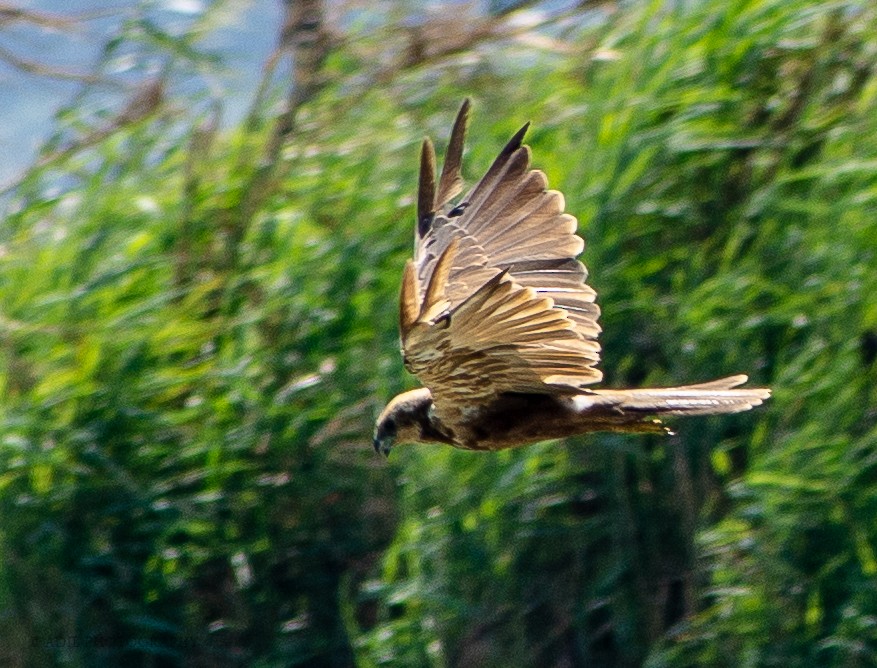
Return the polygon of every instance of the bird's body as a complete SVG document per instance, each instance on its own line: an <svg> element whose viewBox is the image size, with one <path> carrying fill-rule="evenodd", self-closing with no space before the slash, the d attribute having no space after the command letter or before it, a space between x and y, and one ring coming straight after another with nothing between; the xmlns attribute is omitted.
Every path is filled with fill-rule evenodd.
<svg viewBox="0 0 877 668"><path fill-rule="evenodd" d="M748 380L745 374L676 388L596 389L588 387L600 381L596 292L586 284L587 272L576 258L585 245L576 233L577 219L563 212L563 195L548 189L544 173L529 169L529 149L521 144L526 125L508 143L484 177L458 204L450 203L461 189L460 168L469 101L465 102L456 119L440 180L436 184L433 145L426 139L422 151L415 258L406 264L400 302L400 325L404 365L427 386L394 397L377 420L374 447L387 453L393 442L433 442L474 450L495 450L596 431L666 432L655 416L730 413L751 409L769 396L769 389L737 387Z"/></svg>
<svg viewBox="0 0 877 668"><path fill-rule="evenodd" d="M583 434L588 432L620 430L625 431L660 432L665 428L653 420L645 420L634 427L624 415L613 412L610 405L594 395L580 395L565 397L543 394L504 394L485 405L476 408L457 423L445 424L434 417L432 399L427 390L420 389L400 395L401 401L411 403L411 428L401 435L397 432L392 439L400 441L443 443L466 450L498 450L527 445L545 440Z"/></svg>
<svg viewBox="0 0 877 668"><path fill-rule="evenodd" d="M470 411L461 413L459 420L443 422L436 417L432 397L428 389L422 388L401 394L387 407L378 422L386 431L389 418L393 441L443 443L467 450L498 450L532 444L541 441L601 431L644 433L669 433L668 429L653 416L658 414L697 415L739 412L762 402L768 391L760 389L740 389L735 387L748 379L741 375L695 386L625 390L595 390L580 394L505 393L484 404L473 406Z"/></svg>

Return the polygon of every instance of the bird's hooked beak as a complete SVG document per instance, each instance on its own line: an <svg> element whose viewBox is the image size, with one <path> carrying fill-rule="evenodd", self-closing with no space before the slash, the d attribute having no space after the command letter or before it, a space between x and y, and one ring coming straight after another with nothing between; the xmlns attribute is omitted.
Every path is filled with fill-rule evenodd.
<svg viewBox="0 0 877 668"><path fill-rule="evenodd" d="M390 437L385 437L382 439L375 436L373 443L374 449L376 453L380 453L387 457L388 457L393 444L393 439Z"/></svg>

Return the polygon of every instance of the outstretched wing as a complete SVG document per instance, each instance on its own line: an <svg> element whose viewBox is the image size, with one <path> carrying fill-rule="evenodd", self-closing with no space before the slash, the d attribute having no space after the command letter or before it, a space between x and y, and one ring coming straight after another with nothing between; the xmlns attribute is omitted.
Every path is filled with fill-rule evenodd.
<svg viewBox="0 0 877 668"><path fill-rule="evenodd" d="M428 138L422 148L415 259L406 266L401 303L401 327L403 351L407 365L433 393L438 408L452 404L458 407L475 406L502 392L534 392L581 391L582 386L599 381L598 308L594 302L596 292L585 283L587 272L575 258L585 245L576 234L577 219L563 212L563 195L547 189L547 179L541 171L529 169L530 151L521 143L528 124L512 138L477 185L455 205L448 202L461 191L460 167L469 103L465 101L455 123L441 177L436 185L435 154Z"/></svg>

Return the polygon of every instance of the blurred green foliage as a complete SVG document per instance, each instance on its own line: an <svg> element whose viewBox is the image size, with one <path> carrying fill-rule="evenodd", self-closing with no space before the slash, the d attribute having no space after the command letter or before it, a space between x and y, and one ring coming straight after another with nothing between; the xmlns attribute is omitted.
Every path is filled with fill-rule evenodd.
<svg viewBox="0 0 877 668"><path fill-rule="evenodd" d="M867 2L636 2L584 11L555 38L576 48L545 51L538 43L501 41L369 82L368 46L336 45L324 65L324 86L302 109L269 187L253 196L274 114L269 96L241 126L217 134L197 103L189 114L161 113L123 128L88 149L32 171L15 192L0 233L0 632L2 665L503 666L854 666L877 665L877 472L877 11ZM411 244L417 147L424 132L443 141L462 97L473 96L475 106L464 172L472 182L519 124L531 118L534 159L579 218L592 285L600 292L607 385L678 384L743 372L776 391L771 403L750 414L679 423L674 438L595 436L487 455L429 447L396 449L388 464L370 450L371 424L386 399L415 382L403 373L396 336L397 285ZM164 36L176 58L196 59L191 42ZM74 128L83 119L71 108L58 121Z"/></svg>

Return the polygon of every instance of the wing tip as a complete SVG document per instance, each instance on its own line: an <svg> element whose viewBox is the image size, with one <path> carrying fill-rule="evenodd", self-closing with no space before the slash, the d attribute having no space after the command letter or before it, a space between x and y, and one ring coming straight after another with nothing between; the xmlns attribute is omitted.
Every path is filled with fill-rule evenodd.
<svg viewBox="0 0 877 668"><path fill-rule="evenodd" d="M468 114L471 108L471 97L465 97L458 112L458 119L460 116L464 116L468 117Z"/></svg>
<svg viewBox="0 0 877 668"><path fill-rule="evenodd" d="M444 161L437 191L434 196L433 209L437 210L449 201L462 190L462 179L461 175L462 163L462 157L471 103L469 98L465 98L458 112L453 125Z"/></svg>
<svg viewBox="0 0 877 668"><path fill-rule="evenodd" d="M527 121L512 137L507 143L500 153L497 159L505 158L511 155L523 146L523 140L532 123Z"/></svg>
<svg viewBox="0 0 877 668"><path fill-rule="evenodd" d="M417 212L418 236L424 237L431 224L434 213L434 205L436 189L436 159L434 145L429 137L425 137L421 146L420 161L420 171L418 187Z"/></svg>

